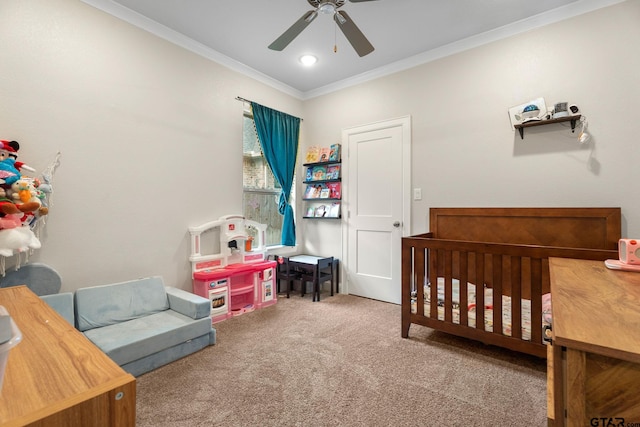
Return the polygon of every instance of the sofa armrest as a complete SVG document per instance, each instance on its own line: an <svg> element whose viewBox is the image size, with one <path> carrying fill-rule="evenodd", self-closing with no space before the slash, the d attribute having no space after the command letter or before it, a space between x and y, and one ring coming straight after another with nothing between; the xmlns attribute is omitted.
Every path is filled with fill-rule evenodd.
<svg viewBox="0 0 640 427"><path fill-rule="evenodd" d="M200 296L174 287L166 287L166 290L169 303L169 308L179 313L194 319L198 319L210 316L211 311L211 307L209 299Z"/></svg>
<svg viewBox="0 0 640 427"><path fill-rule="evenodd" d="M64 292L64 293L44 295L39 297L46 302L50 306L59 314L68 321L71 325L75 326L74 301L74 296L72 292Z"/></svg>

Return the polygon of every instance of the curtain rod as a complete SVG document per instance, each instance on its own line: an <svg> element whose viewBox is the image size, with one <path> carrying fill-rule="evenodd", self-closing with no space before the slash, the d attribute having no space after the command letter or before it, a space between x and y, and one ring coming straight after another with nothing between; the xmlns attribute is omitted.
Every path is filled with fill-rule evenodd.
<svg viewBox="0 0 640 427"><path fill-rule="evenodd" d="M248 103L250 103L255 102L241 97L240 96L236 96L236 100ZM301 118L298 119L301 121L303 121L303 119ZM291 116L294 117L296 116ZM287 114L286 112L285 114Z"/></svg>

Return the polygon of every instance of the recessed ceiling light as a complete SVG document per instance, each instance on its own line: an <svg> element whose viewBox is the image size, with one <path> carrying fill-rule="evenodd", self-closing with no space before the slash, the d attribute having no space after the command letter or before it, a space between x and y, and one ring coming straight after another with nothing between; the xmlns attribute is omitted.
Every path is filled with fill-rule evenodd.
<svg viewBox="0 0 640 427"><path fill-rule="evenodd" d="M302 64L306 66L310 66L314 65L317 61L317 57L316 57L312 55L302 55L299 60Z"/></svg>

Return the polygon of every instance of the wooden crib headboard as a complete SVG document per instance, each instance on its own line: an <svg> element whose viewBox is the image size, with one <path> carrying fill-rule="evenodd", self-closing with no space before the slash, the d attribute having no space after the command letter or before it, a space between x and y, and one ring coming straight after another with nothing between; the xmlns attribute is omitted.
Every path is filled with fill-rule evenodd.
<svg viewBox="0 0 640 427"><path fill-rule="evenodd" d="M617 245L621 235L621 208L430 208L430 228L434 238L441 239L514 244L534 245L576 248L617 250Z"/></svg>

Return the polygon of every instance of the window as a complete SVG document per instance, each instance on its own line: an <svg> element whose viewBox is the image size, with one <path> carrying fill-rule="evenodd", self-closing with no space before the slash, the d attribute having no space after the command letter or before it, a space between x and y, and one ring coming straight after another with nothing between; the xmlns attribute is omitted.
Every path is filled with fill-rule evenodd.
<svg viewBox="0 0 640 427"><path fill-rule="evenodd" d="M275 179L267 162L263 155L254 125L253 118L250 113L245 112L243 119L243 214L246 218L260 223L267 224L266 241L266 246L281 245L281 239L283 216L278 211L278 204L281 191L281 187ZM295 194L294 189L291 194Z"/></svg>

